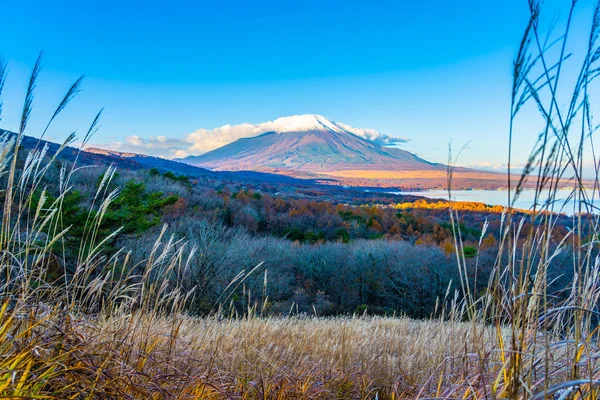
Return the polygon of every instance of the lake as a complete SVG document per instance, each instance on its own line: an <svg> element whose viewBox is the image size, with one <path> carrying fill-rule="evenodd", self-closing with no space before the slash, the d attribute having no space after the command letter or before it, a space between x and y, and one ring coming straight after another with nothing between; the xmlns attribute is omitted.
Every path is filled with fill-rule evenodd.
<svg viewBox="0 0 600 400"><path fill-rule="evenodd" d="M457 190L452 192L452 200L457 201L467 201L480 202L491 205L506 205L508 193L504 190ZM571 190L559 190L556 197L556 201L553 211L558 212L563 212L569 215L573 214L575 201L571 200L564 204L571 193ZM532 209L535 198L535 190L523 190L515 202L514 207L522 209ZM394 192L391 193L402 195L420 196L433 199L448 199L448 192L441 190L432 190L430 191ZM540 197L542 202L547 199L548 192L544 191ZM594 206L600 207L600 201L596 198L593 202ZM514 190L511 196L511 201L514 194Z"/></svg>

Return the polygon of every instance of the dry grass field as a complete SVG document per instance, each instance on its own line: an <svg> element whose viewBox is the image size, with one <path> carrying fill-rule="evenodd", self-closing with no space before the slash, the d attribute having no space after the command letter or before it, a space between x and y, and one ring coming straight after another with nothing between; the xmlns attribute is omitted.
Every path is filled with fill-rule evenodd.
<svg viewBox="0 0 600 400"><path fill-rule="evenodd" d="M598 373L594 352L598 342L582 342L582 351L577 351L573 340L558 340L557 330L548 336L526 329L518 371L511 363L513 337L510 323L501 328L491 324L475 324L457 321L465 316L455 307L445 318L420 321L403 318L358 316L334 318L294 317L271 318L249 317L240 319L202 318L158 314L150 311L104 316L93 318L68 314L60 320L57 310L50 310L8 315L5 308L0 316L2 324L0 369L5 372L0 390L5 398L132 398L207 399L395 399L559 398L523 396L523 386L533 393L561 394L566 382L571 382L573 359L581 367L579 374ZM572 398L597 398L593 386L585 380L577 380L577 386L586 396ZM508 396L512 379L519 381L518 396Z"/></svg>
<svg viewBox="0 0 600 400"><path fill-rule="evenodd" d="M78 322L74 336L80 344L72 354L90 371L88 375L82 371L72 376L74 386L70 393L76 393L75 387L90 388L93 379L98 386L98 394L122 397L150 398L162 394L171 398L295 398L299 399L320 398L408 398L436 396L477 385L477 355L482 350L467 343L478 343L469 324L444 321L415 321L404 318L365 317L333 318L292 317L286 318L249 318L233 320L152 317L148 315L113 317L96 321ZM479 332L487 357L493 347L494 330L491 326L486 332Z"/></svg>

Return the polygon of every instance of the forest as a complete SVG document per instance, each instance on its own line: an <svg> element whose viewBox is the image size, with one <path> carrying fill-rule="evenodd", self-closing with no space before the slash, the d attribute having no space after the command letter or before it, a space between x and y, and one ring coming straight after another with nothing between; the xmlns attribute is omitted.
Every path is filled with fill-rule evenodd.
<svg viewBox="0 0 600 400"><path fill-rule="evenodd" d="M102 242L102 250L111 258L122 248L131 249L132 266L151 256L158 235L172 235L181 241L186 254L196 254L187 270L171 278L174 283L193 293L186 307L195 315L206 315L220 310L241 315L258 308L263 315L311 314L320 316L353 314L404 315L420 318L430 317L440 310L440 301L459 288L460 276L456 268L455 237L461 235L460 249L467 263L469 281L474 290L485 288L495 263L499 233L503 216L501 208L477 203L451 203L459 218L454 225L451 220L448 202L421 199L394 203L360 204L365 199L349 199L353 204L292 196L258 188L248 188L246 183L204 185L190 177L154 168L138 171L109 168L104 173L97 168L85 169L73 177L71 190L62 200L59 219L62 226L73 227L52 246L63 258L50 271L50 276L60 282L74 273L83 240L90 225L102 211L102 221L93 234L110 239ZM58 164L47 171L44 194L46 203L56 201L60 168L69 168L68 164ZM550 275L567 279L569 252L565 253L552 264ZM96 193L101 186L104 194L119 191L105 210L84 193ZM553 247L557 246L567 232L568 217L562 216L554 231ZM252 271L239 286L232 288L227 285L244 271ZM523 241L531 223L527 213L523 213ZM37 210L41 190L32 199L31 210ZM47 225L42 241L58 227Z"/></svg>

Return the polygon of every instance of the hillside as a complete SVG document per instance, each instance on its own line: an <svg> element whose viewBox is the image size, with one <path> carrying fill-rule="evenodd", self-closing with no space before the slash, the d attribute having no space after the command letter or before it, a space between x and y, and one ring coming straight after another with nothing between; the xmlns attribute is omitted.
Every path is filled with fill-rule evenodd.
<svg viewBox="0 0 600 400"><path fill-rule="evenodd" d="M170 171L189 176L194 176L210 174L210 171L203 168L180 162L157 157L134 153L128 153L109 150L92 147L88 147L84 152L87 156L92 155L103 157L105 157L113 162L121 163L122 162L140 166L142 168L156 168L160 170Z"/></svg>
<svg viewBox="0 0 600 400"><path fill-rule="evenodd" d="M143 169L156 168L162 171L169 171L180 174L194 177L198 176L215 174L205 169L180 162L140 154L122 153L114 151L95 148L88 148L82 151L76 147L66 146L60 153L59 160L65 162L73 162L77 159L78 165L83 165L87 166L94 165L101 166L114 165L121 169L139 170ZM47 154L54 155L62 145L49 141L29 136L22 136L21 151L28 152L36 147L39 149L47 145ZM0 128L0 135L14 135L15 133Z"/></svg>

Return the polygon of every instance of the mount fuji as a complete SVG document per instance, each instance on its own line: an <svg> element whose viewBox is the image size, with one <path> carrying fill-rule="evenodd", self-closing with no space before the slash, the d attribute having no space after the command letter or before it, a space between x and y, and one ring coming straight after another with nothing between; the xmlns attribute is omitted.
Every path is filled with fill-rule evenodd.
<svg viewBox="0 0 600 400"><path fill-rule="evenodd" d="M444 165L429 162L405 150L386 146L400 140L380 133L371 129L363 129L332 121L320 115L308 114L280 118L270 122L254 125L257 136L241 139L201 155L185 157L182 161L194 165L216 170L250 170L261 171L284 170L313 173L327 173L334 170L385 170L389 171L424 170L446 170Z"/></svg>

